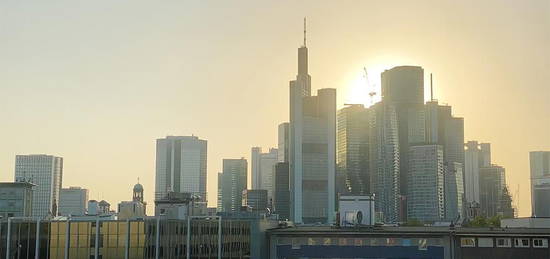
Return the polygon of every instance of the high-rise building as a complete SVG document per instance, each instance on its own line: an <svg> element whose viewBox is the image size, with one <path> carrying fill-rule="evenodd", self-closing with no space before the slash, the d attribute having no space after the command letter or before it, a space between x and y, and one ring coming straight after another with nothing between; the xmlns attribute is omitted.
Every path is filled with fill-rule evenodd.
<svg viewBox="0 0 550 259"><path fill-rule="evenodd" d="M207 198L206 194L207 178L207 141L194 136L169 136L165 138L157 139L156 148L156 166L155 189L155 200L164 198L169 191L190 193L200 196L204 202Z"/></svg>
<svg viewBox="0 0 550 259"><path fill-rule="evenodd" d="M464 194L463 173L462 164L455 162L445 163L444 185L445 201L445 219L449 221L455 221L464 215L463 212L463 198Z"/></svg>
<svg viewBox="0 0 550 259"><path fill-rule="evenodd" d="M273 207L274 213L278 214L280 220L286 220L290 219L290 201L289 178L289 166L288 162L280 162L275 165L275 171L273 179L274 180L273 187L274 185L273 203Z"/></svg>
<svg viewBox="0 0 550 259"><path fill-rule="evenodd" d="M371 193L370 186L370 179L368 161L369 122L368 111L362 104L354 104L339 110L337 114L337 175L343 179L342 187L338 188L340 193L355 195L365 195Z"/></svg>
<svg viewBox="0 0 550 259"><path fill-rule="evenodd" d="M59 197L62 184L63 168L63 158L49 155L16 155L15 172L15 181L26 181L35 184L33 195L33 217L58 216Z"/></svg>
<svg viewBox="0 0 550 259"><path fill-rule="evenodd" d="M278 150L275 148L271 148L268 153L262 153L262 149L259 147L253 147L251 151L251 163L252 189L257 190L263 189L267 191L268 199L269 204L272 198L273 189L272 187L274 167L278 160Z"/></svg>
<svg viewBox="0 0 550 259"><path fill-rule="evenodd" d="M33 189L34 185L28 182L0 182L0 219L6 219L10 217L32 217L32 209Z"/></svg>
<svg viewBox="0 0 550 259"><path fill-rule="evenodd" d="M479 168L479 175L480 203L481 215L488 217L494 217L492 216L502 215L502 212L500 210L500 203L503 196L504 189L506 188L505 174L505 170L502 166L493 165L491 166L487 166Z"/></svg>
<svg viewBox="0 0 550 259"><path fill-rule="evenodd" d="M409 193L407 197L407 207L408 219L414 219L426 222L432 222L439 221L444 218L445 209L444 190L444 170L443 147L439 145L419 145L417 146L411 146L409 150L409 160L410 174L408 180L408 185Z"/></svg>
<svg viewBox="0 0 550 259"><path fill-rule="evenodd" d="M409 171L408 162L409 146L418 143L423 143L425 127L424 122L424 71L422 67L414 66L399 66L385 71L381 75L382 101L388 105L392 105L395 110L398 129L399 149L404 151L400 153L399 177L400 193L406 202L408 193L408 179ZM407 211L406 213L407 206L402 206L398 218L403 221L406 220Z"/></svg>
<svg viewBox="0 0 550 259"><path fill-rule="evenodd" d="M298 73L296 79L290 82L290 120L289 129L290 133L289 146L290 184L292 206L291 207L291 217L295 223L333 222L335 214L335 166L336 113L336 89L320 89L317 96L311 96L311 78L308 72L308 50L305 44L298 49Z"/></svg>
<svg viewBox="0 0 550 259"><path fill-rule="evenodd" d="M278 162L288 162L289 160L289 122L285 122L278 125Z"/></svg>
<svg viewBox="0 0 550 259"><path fill-rule="evenodd" d="M470 206L474 203L480 204L480 182L479 178L480 172L479 172L481 167L486 167L491 165L490 152L490 143L482 143L480 144L476 141L468 141L465 145L466 148L465 153L464 176L464 185L465 201L468 206Z"/></svg>
<svg viewBox="0 0 550 259"><path fill-rule="evenodd" d="M400 192L400 151L396 110L394 106L383 102L379 102L370 108L369 119L369 166L371 190L376 196L375 208L377 213L382 214L381 221L391 223L398 222L402 206Z"/></svg>
<svg viewBox="0 0 550 259"><path fill-rule="evenodd" d="M535 151L529 153L530 159L530 170L531 192L532 215L535 217L550 217L550 151Z"/></svg>
<svg viewBox="0 0 550 259"><path fill-rule="evenodd" d="M382 95L383 101L394 103L424 104L424 71L422 67L414 66L399 66L385 71L381 74L382 88Z"/></svg>
<svg viewBox="0 0 550 259"><path fill-rule="evenodd" d="M242 191L242 206L246 207L248 211L263 213L265 213L268 207L268 201L267 190L253 190L247 189Z"/></svg>
<svg viewBox="0 0 550 259"><path fill-rule="evenodd" d="M463 215L462 206L464 191L463 169L464 165L464 118L454 117L452 113L452 107L447 105L442 105L432 98L430 101L426 102L425 109L425 134L427 143L439 145L443 147L445 170L445 219L450 220L456 220Z"/></svg>
<svg viewBox="0 0 550 259"><path fill-rule="evenodd" d="M218 211L223 212L235 212L240 210L242 205L242 192L247 189L247 160L243 158L239 159L223 159L223 172L218 174Z"/></svg>
<svg viewBox="0 0 550 259"><path fill-rule="evenodd" d="M60 194L59 211L59 215L64 216L70 216L68 215L79 216L86 215L89 195L88 190L80 187L70 187L68 188L62 188Z"/></svg>

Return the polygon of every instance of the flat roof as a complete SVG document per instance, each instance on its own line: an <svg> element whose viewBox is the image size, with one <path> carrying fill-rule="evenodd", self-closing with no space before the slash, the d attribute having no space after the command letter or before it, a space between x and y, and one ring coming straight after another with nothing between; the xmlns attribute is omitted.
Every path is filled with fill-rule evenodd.
<svg viewBox="0 0 550 259"><path fill-rule="evenodd" d="M295 226L297 227L277 228L268 230L269 233L277 235L298 235L306 233L315 234L353 234L393 235L397 234L412 235L445 235L454 234L459 236L480 235L489 235L493 236L504 235L539 235L550 236L550 231L546 228L472 228L460 227L452 228L448 227L424 226L415 227L395 226L377 226L369 227L365 226L357 227L340 227L340 228L329 226Z"/></svg>

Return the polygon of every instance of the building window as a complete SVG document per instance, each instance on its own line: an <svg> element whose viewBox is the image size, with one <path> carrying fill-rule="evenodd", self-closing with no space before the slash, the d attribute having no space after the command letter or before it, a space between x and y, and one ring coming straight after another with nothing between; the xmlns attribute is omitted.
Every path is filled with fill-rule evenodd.
<svg viewBox="0 0 550 259"><path fill-rule="evenodd" d="M493 239L491 238L478 238L478 247L491 247L495 246L493 244Z"/></svg>
<svg viewBox="0 0 550 259"><path fill-rule="evenodd" d="M548 239L539 238L535 238L534 240L533 238L533 247L536 248L548 248Z"/></svg>
<svg viewBox="0 0 550 259"><path fill-rule="evenodd" d="M475 247L475 239L473 238L461 238L461 247Z"/></svg>
<svg viewBox="0 0 550 259"><path fill-rule="evenodd" d="M528 238L517 238L515 239L514 240L514 247L522 248L526 248L530 247L529 243L530 243Z"/></svg>
<svg viewBox="0 0 550 259"><path fill-rule="evenodd" d="M510 238L497 238L497 247L511 247L511 242Z"/></svg>

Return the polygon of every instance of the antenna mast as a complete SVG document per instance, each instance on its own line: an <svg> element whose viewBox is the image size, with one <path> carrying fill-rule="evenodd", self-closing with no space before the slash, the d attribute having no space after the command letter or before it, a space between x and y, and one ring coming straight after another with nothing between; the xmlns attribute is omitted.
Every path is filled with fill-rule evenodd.
<svg viewBox="0 0 550 259"><path fill-rule="evenodd" d="M431 99L432 103L434 101L433 94L433 82L432 73L430 73L430 87L431 95Z"/></svg>
<svg viewBox="0 0 550 259"><path fill-rule="evenodd" d="M304 31L304 35L303 46L306 47L306 17L304 17L304 25L303 23Z"/></svg>

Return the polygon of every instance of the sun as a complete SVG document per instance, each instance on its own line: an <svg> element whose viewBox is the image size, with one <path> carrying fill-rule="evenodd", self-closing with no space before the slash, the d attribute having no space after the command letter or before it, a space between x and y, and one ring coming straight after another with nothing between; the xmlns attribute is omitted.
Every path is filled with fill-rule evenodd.
<svg viewBox="0 0 550 259"><path fill-rule="evenodd" d="M346 93L345 104L362 104L368 107L381 100L381 93L380 74L385 70L391 68L391 66L385 65L380 65L376 66L371 66L359 69L352 72L347 84Z"/></svg>

